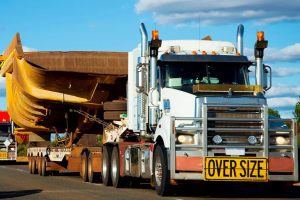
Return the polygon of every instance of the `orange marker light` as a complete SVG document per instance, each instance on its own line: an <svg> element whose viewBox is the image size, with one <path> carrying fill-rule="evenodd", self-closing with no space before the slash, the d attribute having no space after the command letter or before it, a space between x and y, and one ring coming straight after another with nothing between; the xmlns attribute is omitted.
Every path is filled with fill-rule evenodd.
<svg viewBox="0 0 300 200"><path fill-rule="evenodd" d="M159 31L157 30L153 30L152 33L152 40L155 40L159 39Z"/></svg>
<svg viewBox="0 0 300 200"><path fill-rule="evenodd" d="M257 31L257 41L263 41L264 39L264 32L263 31L259 31L258 33Z"/></svg>
<svg viewBox="0 0 300 200"><path fill-rule="evenodd" d="M192 51L192 55L197 55L197 52L196 51Z"/></svg>
<svg viewBox="0 0 300 200"><path fill-rule="evenodd" d="M202 51L201 54L203 55L207 55L207 52L206 51Z"/></svg>

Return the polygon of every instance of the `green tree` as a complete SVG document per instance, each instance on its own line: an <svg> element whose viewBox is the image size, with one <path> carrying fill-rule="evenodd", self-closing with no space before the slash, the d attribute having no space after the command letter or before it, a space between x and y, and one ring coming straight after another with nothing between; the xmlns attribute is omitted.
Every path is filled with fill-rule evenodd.
<svg viewBox="0 0 300 200"><path fill-rule="evenodd" d="M268 108L268 114L273 116L276 117L280 118L280 116L279 111L276 110L272 108Z"/></svg>
<svg viewBox="0 0 300 200"><path fill-rule="evenodd" d="M300 97L299 95L299 99L295 106L295 108L293 114L295 118L296 118L299 123L300 121Z"/></svg>
<svg viewBox="0 0 300 200"><path fill-rule="evenodd" d="M298 144L299 146L300 145L300 97L299 95L299 99L295 106L293 114L297 121L297 125L298 131L297 130L298 134ZM300 147L298 146L298 147L299 149Z"/></svg>

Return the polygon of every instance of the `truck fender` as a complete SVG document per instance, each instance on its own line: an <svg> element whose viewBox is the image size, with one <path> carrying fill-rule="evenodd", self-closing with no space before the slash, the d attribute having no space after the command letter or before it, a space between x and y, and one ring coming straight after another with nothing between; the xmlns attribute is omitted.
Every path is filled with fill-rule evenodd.
<svg viewBox="0 0 300 200"><path fill-rule="evenodd" d="M165 147L165 148L169 149L170 148L170 144L171 126L171 117L164 115L159 121L154 135L154 139L155 143L159 142L159 138L161 139Z"/></svg>

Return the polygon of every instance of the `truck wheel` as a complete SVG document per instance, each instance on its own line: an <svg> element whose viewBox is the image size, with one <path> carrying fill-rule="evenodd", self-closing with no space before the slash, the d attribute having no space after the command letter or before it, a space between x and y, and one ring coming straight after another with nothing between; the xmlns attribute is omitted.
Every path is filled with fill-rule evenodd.
<svg viewBox="0 0 300 200"><path fill-rule="evenodd" d="M39 175L43 176L47 176L48 175L47 170L47 158L46 157L42 157L41 160L41 174Z"/></svg>
<svg viewBox="0 0 300 200"><path fill-rule="evenodd" d="M111 169L110 165L111 163L111 147L109 146L103 146L103 153L102 170L102 180L104 185L106 186L110 186L112 184L110 168Z"/></svg>
<svg viewBox="0 0 300 200"><path fill-rule="evenodd" d="M81 157L81 176L84 182L87 182L88 180L88 159L87 152L84 152Z"/></svg>
<svg viewBox="0 0 300 200"><path fill-rule="evenodd" d="M153 167L154 181L155 189L158 195L164 196L168 194L170 190L171 185L170 184L170 171L168 170L167 159L167 154L165 148L162 146L157 146L154 153L154 160Z"/></svg>
<svg viewBox="0 0 300 200"><path fill-rule="evenodd" d="M90 183L94 183L99 181L99 173L95 172L94 173L93 164L93 159L92 154L89 154L88 163L88 179Z"/></svg>
<svg viewBox="0 0 300 200"><path fill-rule="evenodd" d="M118 188L123 186L123 179L124 178L120 177L120 160L118 148L116 145L113 149L111 160L111 175L112 183L113 187Z"/></svg>

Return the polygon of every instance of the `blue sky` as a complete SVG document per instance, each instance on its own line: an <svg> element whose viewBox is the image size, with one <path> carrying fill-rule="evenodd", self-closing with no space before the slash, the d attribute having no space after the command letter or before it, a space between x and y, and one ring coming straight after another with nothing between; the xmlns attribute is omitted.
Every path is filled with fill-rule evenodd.
<svg viewBox="0 0 300 200"><path fill-rule="evenodd" d="M235 42L237 24L243 23L245 27L245 53L253 58L253 48L256 36L256 32L261 30L265 31L265 37L269 42L269 47L265 53L265 63L270 64L273 70L273 87L267 94L269 105L278 110L283 117L291 117L294 106L299 98L300 92L300 6L299 0L221 0L125 0L104 1L96 0L45 0L41 1L33 0L7 0L2 2L0 29L0 53L5 50L16 32L20 32L24 51L67 51L71 50L112 51L129 51L136 47L140 40L139 25L143 21L149 31L155 28L159 30L161 39L200 39L209 34L215 40L226 40ZM5 80L0 78L0 109L6 109L5 88Z"/></svg>

